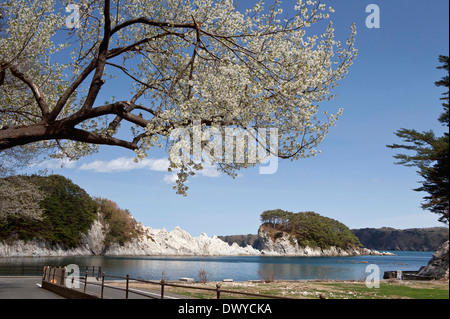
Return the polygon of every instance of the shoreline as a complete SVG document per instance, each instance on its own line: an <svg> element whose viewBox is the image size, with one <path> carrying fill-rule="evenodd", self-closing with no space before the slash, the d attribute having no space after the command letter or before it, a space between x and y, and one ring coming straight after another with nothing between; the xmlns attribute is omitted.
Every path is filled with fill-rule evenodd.
<svg viewBox="0 0 450 319"><path fill-rule="evenodd" d="M46 255L10 255L6 256L0 255L0 259L5 258L54 258L77 257L91 257L95 256L100 257L163 257L264 257L281 257L279 258L288 257L302 257L309 258L332 257L340 257L344 258L349 257L379 256L396 256L396 254L389 252L385 252L378 254L371 254L349 255L306 255L290 255L272 254L246 255L242 254L230 255L209 255L187 254L151 254L147 255L139 254L123 254L119 255L111 254L100 255L94 254L74 254L54 255L50 254ZM433 252L431 251L420 251L423 252Z"/></svg>
<svg viewBox="0 0 450 319"><path fill-rule="evenodd" d="M307 246L303 247L297 247L293 252L282 252L266 250L258 250L253 248L233 247L237 244L230 245L220 240L222 245L228 249L222 250L213 249L210 251L206 251L194 249L188 252L174 248L165 250L142 247L137 243L128 243L123 246L114 246L97 251L90 249L89 245L82 245L74 248L66 249L61 245L57 244L51 244L44 240L38 239L34 239L29 241L18 240L12 242L0 241L0 258L27 257L85 257L94 256L117 257L149 257L153 256L164 257L198 257L203 256L207 257L244 256L273 257L343 257L366 256L394 256L395 254L389 251L379 251L362 247L344 248L331 247L327 248L316 247L312 248Z"/></svg>

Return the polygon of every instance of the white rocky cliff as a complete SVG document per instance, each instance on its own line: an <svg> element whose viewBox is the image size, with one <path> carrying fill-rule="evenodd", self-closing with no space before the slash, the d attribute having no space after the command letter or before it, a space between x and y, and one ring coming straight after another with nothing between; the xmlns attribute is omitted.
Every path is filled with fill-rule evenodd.
<svg viewBox="0 0 450 319"><path fill-rule="evenodd" d="M12 241L0 241L0 257L43 256L104 255L108 256L131 255L141 256L148 255L180 255L223 256L246 255L295 256L341 256L364 255L376 255L387 254L364 248L358 248L344 249L333 247L326 249L306 247L299 246L296 240L291 238L286 233L274 240L270 235L260 229L258 235L264 247L260 250L255 249L249 245L242 247L235 243L231 245L215 236L209 237L204 233L198 237L193 237L187 232L178 227L170 231L164 229L154 229L140 223L136 223L136 229L139 236L121 245L114 243L107 243L105 239L109 225L102 222L102 218L98 218L92 225L87 235L82 234L82 241L79 247L67 250L61 245L52 245L48 242L38 238L27 242L20 240Z"/></svg>
<svg viewBox="0 0 450 319"><path fill-rule="evenodd" d="M77 248L66 250L60 245L51 245L50 243L40 239L36 239L26 242L19 240L11 242L0 241L0 257L39 256L64 256L87 255L207 255L258 255L261 253L250 246L244 248L240 247L236 244L230 245L215 236L209 238L205 233L198 237L193 237L187 232L177 227L171 231L164 229L153 229L138 223L136 227L139 229L140 236L127 243L122 246L115 244L106 245L105 240L105 231L108 231L98 219L92 225L87 235L83 235L82 244Z"/></svg>
<svg viewBox="0 0 450 319"><path fill-rule="evenodd" d="M201 255L205 256L220 255L259 255L259 251L250 246L243 248L236 244L230 245L215 236L209 237L204 233L197 237L193 237L187 232L178 227L170 231L164 229L153 229L150 227L138 224L141 229L142 235L122 246L115 244L107 248L104 254L107 255Z"/></svg>

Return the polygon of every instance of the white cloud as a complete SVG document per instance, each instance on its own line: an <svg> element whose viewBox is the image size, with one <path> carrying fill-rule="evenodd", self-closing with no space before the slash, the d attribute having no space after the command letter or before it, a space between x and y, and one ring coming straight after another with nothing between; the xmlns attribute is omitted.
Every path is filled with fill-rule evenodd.
<svg viewBox="0 0 450 319"><path fill-rule="evenodd" d="M201 175L207 177L219 177L220 175L220 173L214 165L210 165L202 164L203 168L203 170L196 172Z"/></svg>
<svg viewBox="0 0 450 319"><path fill-rule="evenodd" d="M49 169L73 168L77 167L76 166L76 161L72 161L66 158L64 159L48 159L38 163L32 164L30 167L44 168Z"/></svg>
<svg viewBox="0 0 450 319"><path fill-rule="evenodd" d="M178 178L177 174L171 174L169 175L165 175L163 179L164 182L168 184L174 184L178 179Z"/></svg>
<svg viewBox="0 0 450 319"><path fill-rule="evenodd" d="M83 164L80 168L82 170L90 170L98 172L108 173L115 172L121 172L133 170L138 169L148 169L154 171L167 171L169 164L168 159L145 159L135 162L134 158L121 157L121 158L114 159L109 161L95 161L87 164Z"/></svg>
<svg viewBox="0 0 450 319"><path fill-rule="evenodd" d="M79 167L80 170L107 173L123 172L140 169L147 169L152 171L167 172L169 165L169 161L167 158L155 159L145 159L135 162L134 158L122 157L106 161L99 160L84 164ZM212 178L217 177L221 175L216 166L203 163L203 170L194 172L199 176L210 177ZM175 171L173 173L164 175L163 181L168 184L173 184L179 179Z"/></svg>
<svg viewBox="0 0 450 319"><path fill-rule="evenodd" d="M163 172L167 172L169 165L169 161L167 158L153 159L144 159L136 162L133 157L121 157L107 161L99 160L83 164L77 169L85 171L90 171L104 173L110 173L125 172L140 169L146 169L152 171ZM74 168L77 166L77 162L66 159L49 159L33 165L35 167L50 169L70 168ZM221 173L217 171L217 167L214 165L203 163L203 169L195 172L197 176L209 177L211 178L220 177ZM173 173L164 175L163 181L168 184L173 184L179 179L175 171Z"/></svg>

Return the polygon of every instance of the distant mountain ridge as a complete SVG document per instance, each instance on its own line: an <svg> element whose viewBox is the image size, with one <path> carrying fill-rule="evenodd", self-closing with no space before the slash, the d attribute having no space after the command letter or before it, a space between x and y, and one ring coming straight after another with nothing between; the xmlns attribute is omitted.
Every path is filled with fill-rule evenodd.
<svg viewBox="0 0 450 319"><path fill-rule="evenodd" d="M406 251L437 251L441 245L449 239L449 229L445 227L419 228L414 228L401 230L387 227L381 228L374 228L352 229L353 233L358 237L362 245L370 249L372 249Z"/></svg>
<svg viewBox="0 0 450 319"><path fill-rule="evenodd" d="M376 250L418 251L436 251L443 243L449 239L449 229L445 227L419 228L404 229L404 230L385 227L383 228L374 228L352 229L353 232L365 248ZM256 249L261 249L261 243L257 234L249 234L245 235L237 235L219 236L217 237L231 244L235 243L242 247L249 245Z"/></svg>

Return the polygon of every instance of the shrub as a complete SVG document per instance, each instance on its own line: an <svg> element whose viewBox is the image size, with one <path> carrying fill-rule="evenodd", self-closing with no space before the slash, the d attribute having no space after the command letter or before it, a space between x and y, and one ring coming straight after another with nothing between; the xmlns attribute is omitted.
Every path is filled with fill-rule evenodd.
<svg viewBox="0 0 450 319"><path fill-rule="evenodd" d="M138 235L136 228L136 221L132 217L128 210L124 210L118 207L116 203L110 200L103 198L95 198L99 208L99 212L103 219L108 225L108 230L106 234L105 241L106 244L111 243L117 243L120 245L124 245L125 243Z"/></svg>

